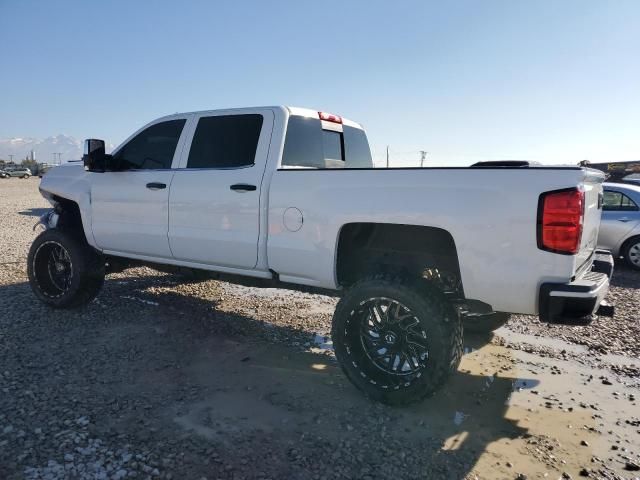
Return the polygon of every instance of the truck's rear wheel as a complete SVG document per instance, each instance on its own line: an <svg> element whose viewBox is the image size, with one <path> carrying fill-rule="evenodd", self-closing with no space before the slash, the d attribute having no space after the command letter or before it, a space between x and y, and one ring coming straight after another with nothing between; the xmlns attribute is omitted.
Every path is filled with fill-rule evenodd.
<svg viewBox="0 0 640 480"><path fill-rule="evenodd" d="M34 293L43 303L54 308L71 308L83 305L94 299L100 290L104 282L105 271L103 258L82 239L67 232L56 229L51 229L45 231L34 240L29 252L27 270L30 285Z"/></svg>
<svg viewBox="0 0 640 480"><path fill-rule="evenodd" d="M418 401L435 392L458 367L462 354L462 327L456 310L451 306L442 293L418 280L412 280L387 276L378 276L356 283L344 296L337 305L333 320L332 337L337 358L344 372L354 385L374 400L393 405L409 404Z"/></svg>

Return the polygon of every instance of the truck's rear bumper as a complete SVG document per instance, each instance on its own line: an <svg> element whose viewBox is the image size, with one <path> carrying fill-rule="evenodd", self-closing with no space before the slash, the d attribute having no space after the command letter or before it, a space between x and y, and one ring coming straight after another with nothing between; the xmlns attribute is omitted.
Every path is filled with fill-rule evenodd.
<svg viewBox="0 0 640 480"><path fill-rule="evenodd" d="M609 252L597 250L591 271L579 279L569 283L543 283L540 288L539 297L539 312L540 322L575 325L586 325L592 321L596 312L608 316L613 316L613 307L602 303L609 289L609 281L613 271L613 258Z"/></svg>

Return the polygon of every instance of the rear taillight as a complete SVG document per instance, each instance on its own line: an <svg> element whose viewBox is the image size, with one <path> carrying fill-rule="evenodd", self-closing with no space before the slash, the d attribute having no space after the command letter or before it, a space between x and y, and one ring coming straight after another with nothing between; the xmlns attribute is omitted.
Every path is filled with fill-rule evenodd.
<svg viewBox="0 0 640 480"><path fill-rule="evenodd" d="M579 252L583 225L584 209L584 192L578 189L566 189L544 193L540 197L538 208L538 222L537 239L539 248L557 253L573 255Z"/></svg>

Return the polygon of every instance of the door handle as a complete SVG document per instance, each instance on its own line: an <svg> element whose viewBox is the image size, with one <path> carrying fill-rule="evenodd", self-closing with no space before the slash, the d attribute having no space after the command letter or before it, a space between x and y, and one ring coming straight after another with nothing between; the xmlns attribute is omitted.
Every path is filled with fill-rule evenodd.
<svg viewBox="0 0 640 480"><path fill-rule="evenodd" d="M155 182L151 182L146 184L146 188L153 190L165 189L167 185L164 183Z"/></svg>
<svg viewBox="0 0 640 480"><path fill-rule="evenodd" d="M625 223L630 221L630 219L626 217L621 218L617 219L618 221L623 222Z"/></svg>
<svg viewBox="0 0 640 480"><path fill-rule="evenodd" d="M246 184L234 184L230 186L230 189L235 191L242 192L250 191L254 191L258 188L254 185Z"/></svg>

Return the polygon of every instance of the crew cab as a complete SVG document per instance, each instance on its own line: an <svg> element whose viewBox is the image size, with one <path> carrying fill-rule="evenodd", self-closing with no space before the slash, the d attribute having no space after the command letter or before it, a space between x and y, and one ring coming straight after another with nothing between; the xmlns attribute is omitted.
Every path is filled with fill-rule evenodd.
<svg viewBox="0 0 640 480"><path fill-rule="evenodd" d="M613 264L609 253L595 250L601 213L603 173L578 166L556 167L486 162L470 168L374 168L366 134L361 125L337 115L294 107L260 107L175 114L155 120L134 133L109 155L102 140L86 140L83 163L61 165L43 177L39 190L54 208L41 220L46 230L35 239L28 257L28 275L35 295L50 307L65 308L88 304L99 292L107 271L133 264L207 272L225 280L291 288L299 285L338 292L341 297L334 316L332 335L337 359L352 382L370 397L393 405L416 401L435 391L458 366L462 353L462 326L495 328L513 313L537 315L544 322L587 324L607 294Z"/></svg>

